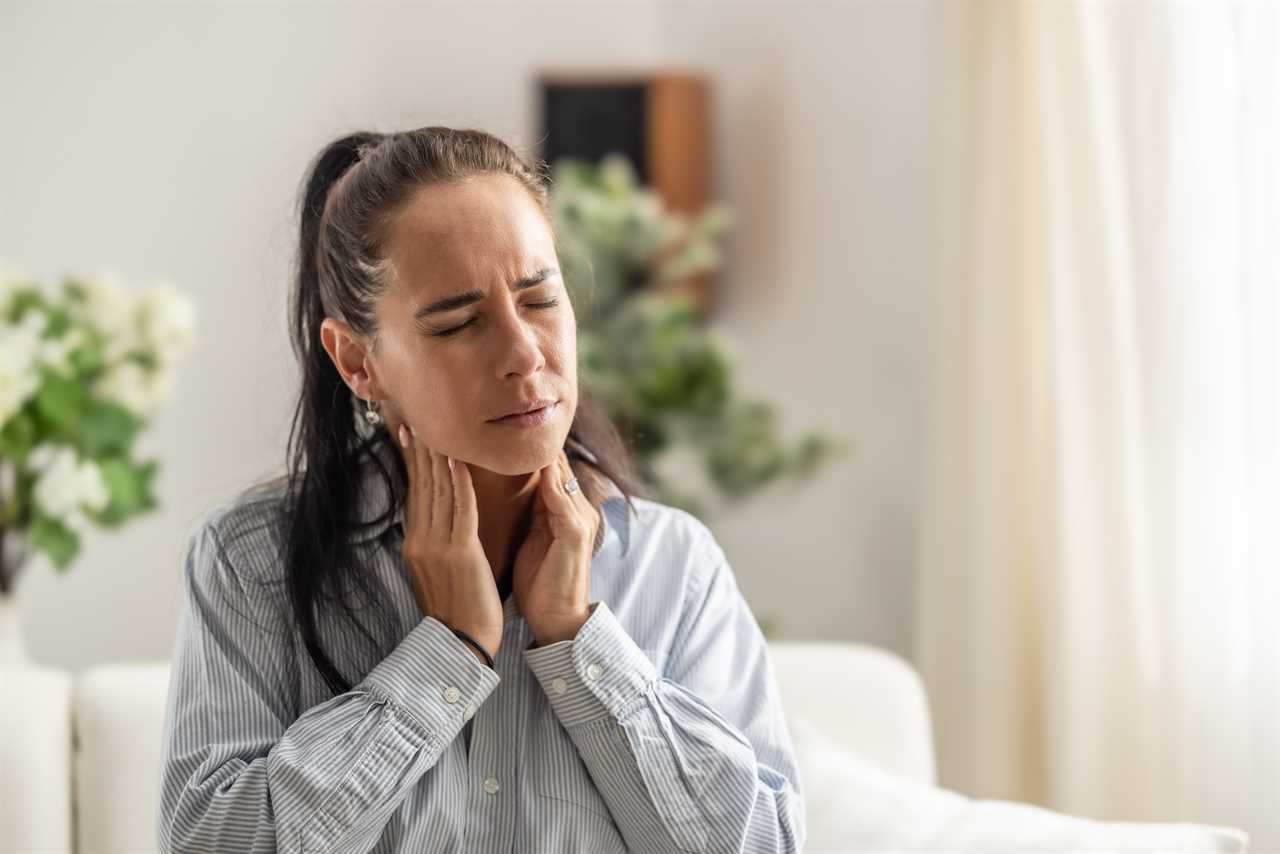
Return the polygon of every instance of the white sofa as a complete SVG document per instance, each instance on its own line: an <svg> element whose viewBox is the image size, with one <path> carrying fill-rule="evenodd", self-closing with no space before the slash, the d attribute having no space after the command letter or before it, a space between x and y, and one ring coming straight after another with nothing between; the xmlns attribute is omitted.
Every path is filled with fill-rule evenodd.
<svg viewBox="0 0 1280 854"><path fill-rule="evenodd" d="M77 676L48 668L0 672L0 854L140 854L155 851L154 822L163 719L168 680L168 663L134 663L94 667ZM770 651L788 715L797 710L835 742L895 776L934 786L936 778L931 728L923 684L912 667L900 657L879 648L849 643L773 642Z"/></svg>

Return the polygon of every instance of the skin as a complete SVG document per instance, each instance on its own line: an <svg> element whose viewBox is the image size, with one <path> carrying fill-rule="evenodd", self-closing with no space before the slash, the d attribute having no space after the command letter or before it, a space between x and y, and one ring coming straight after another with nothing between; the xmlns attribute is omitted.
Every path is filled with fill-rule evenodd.
<svg viewBox="0 0 1280 854"><path fill-rule="evenodd" d="M377 341L358 335L342 320L325 318L320 339L347 384L360 399L380 401L385 425L394 438L404 423L417 440L466 468L467 477L451 476L449 483L463 501L474 499L477 517L476 533L497 582L511 571L514 596L539 645L572 638L590 614L586 582L599 515L581 491L567 496L558 485L573 474L563 450L577 407L576 319L559 267L552 230L530 193L508 174L485 174L458 183L421 188L389 223L383 249L390 266L388 286L376 302ZM550 422L530 428L517 428L489 421L538 396L559 400ZM483 300L416 320L418 307L473 289L483 292ZM535 287L512 292L510 284L545 267L556 271ZM469 326L447 338L431 335L470 322ZM554 307L535 307L557 299Z"/></svg>

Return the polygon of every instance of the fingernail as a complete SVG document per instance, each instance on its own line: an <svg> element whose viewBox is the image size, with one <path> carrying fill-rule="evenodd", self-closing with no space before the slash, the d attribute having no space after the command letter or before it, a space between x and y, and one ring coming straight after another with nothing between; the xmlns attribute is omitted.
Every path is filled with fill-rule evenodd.
<svg viewBox="0 0 1280 854"><path fill-rule="evenodd" d="M447 457L448 465L450 472L454 472L454 461L451 457Z"/></svg>
<svg viewBox="0 0 1280 854"><path fill-rule="evenodd" d="M400 441L403 447L408 447L409 443L409 437L407 429L405 425L401 424L398 429Z"/></svg>

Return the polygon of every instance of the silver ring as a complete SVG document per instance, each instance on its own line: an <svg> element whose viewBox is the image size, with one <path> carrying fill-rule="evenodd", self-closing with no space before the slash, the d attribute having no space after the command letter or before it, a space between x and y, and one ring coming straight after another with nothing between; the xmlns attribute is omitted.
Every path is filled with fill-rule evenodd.
<svg viewBox="0 0 1280 854"><path fill-rule="evenodd" d="M579 485L577 478L573 478L563 483L563 487L566 494L572 494L577 491Z"/></svg>

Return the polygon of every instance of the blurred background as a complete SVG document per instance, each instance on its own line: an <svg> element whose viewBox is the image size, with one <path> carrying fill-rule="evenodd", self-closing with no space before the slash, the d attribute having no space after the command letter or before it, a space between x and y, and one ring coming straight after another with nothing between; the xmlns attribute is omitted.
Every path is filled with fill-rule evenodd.
<svg viewBox="0 0 1280 854"><path fill-rule="evenodd" d="M565 260L592 362L585 372L634 440L648 484L705 519L728 554L741 590L770 638L857 641L893 651L919 669L930 698L941 784L977 796L1017 799L1102 819L1218 822L1248 829L1256 851L1280 851L1280 633L1277 629L1280 485L1280 65L1276 8L1266 3L801 2L249 3L0 3L0 249L8 289L73 280L86 329L148 287L155 375L120 374L94 392L124 405L93 410L104 459L129 448L99 479L48 451L34 459L115 528L46 516L6 596L6 624L31 663L78 672L105 662L168 660L174 646L186 539L210 507L282 466L297 377L284 317L297 236L296 198L309 158L341 133L437 125L483 128L555 170L555 196L577 253ZM78 391L25 384L0 370L6 466L79 401ZM21 493L11 469L6 503Z"/></svg>

